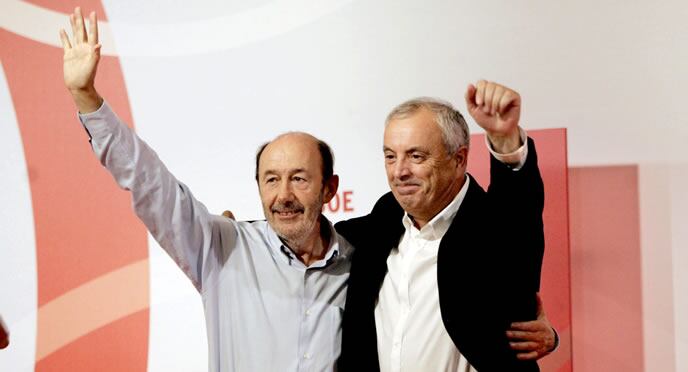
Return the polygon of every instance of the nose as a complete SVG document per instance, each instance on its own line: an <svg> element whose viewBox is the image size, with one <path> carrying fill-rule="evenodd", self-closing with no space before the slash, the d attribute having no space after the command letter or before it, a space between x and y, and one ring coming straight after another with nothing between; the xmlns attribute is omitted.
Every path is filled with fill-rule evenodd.
<svg viewBox="0 0 688 372"><path fill-rule="evenodd" d="M393 173L393 177L398 180L405 180L409 178L411 174L407 161L405 157L397 159L398 160L394 162L392 171Z"/></svg>
<svg viewBox="0 0 688 372"><path fill-rule="evenodd" d="M293 191L292 188L291 183L287 181L284 181L280 183L277 196L278 201L281 202L292 201L294 197Z"/></svg>

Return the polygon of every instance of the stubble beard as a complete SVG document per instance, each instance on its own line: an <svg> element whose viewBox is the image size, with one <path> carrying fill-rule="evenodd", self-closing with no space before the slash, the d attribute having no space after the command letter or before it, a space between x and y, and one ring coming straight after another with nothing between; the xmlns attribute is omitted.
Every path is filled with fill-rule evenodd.
<svg viewBox="0 0 688 372"><path fill-rule="evenodd" d="M322 208L322 202L323 198L321 194L314 203L308 206L304 206L300 202L296 201L276 205L271 208L271 213L275 213L275 211L297 211L302 214L301 218L294 224L281 224L275 223L273 227L277 234L290 248L298 250L302 247L311 235L312 231L316 230L316 226L320 219L320 212ZM321 229L317 229L318 235Z"/></svg>

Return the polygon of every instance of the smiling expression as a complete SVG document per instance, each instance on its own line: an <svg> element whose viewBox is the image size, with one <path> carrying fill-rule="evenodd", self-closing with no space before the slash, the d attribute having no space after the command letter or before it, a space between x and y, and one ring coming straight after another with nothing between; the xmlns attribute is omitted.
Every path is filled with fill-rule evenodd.
<svg viewBox="0 0 688 372"><path fill-rule="evenodd" d="M435 120L435 115L429 110L423 108L406 117L390 120L385 128L384 145L385 166L389 185L395 197L402 207L421 227L448 205L459 192L464 183L467 151L463 146L454 154L448 154L443 140L441 131Z"/></svg>
<svg viewBox="0 0 688 372"><path fill-rule="evenodd" d="M297 244L315 236L320 233L320 216L323 204L329 201L336 191L336 186L329 182L323 183L322 166L322 160L315 137L302 133L290 133L279 137L266 146L259 160L258 182L260 195L266 220L283 240Z"/></svg>

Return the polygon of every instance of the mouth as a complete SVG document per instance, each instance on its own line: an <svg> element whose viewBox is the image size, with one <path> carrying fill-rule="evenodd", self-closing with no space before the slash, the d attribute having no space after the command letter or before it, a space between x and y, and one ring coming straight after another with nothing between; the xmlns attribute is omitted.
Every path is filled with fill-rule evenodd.
<svg viewBox="0 0 688 372"><path fill-rule="evenodd" d="M295 218L303 213L303 211L299 210L289 210L285 211L273 210L273 215L274 215L281 219L291 219Z"/></svg>
<svg viewBox="0 0 688 372"><path fill-rule="evenodd" d="M414 193L420 189L420 185L416 184L395 184L394 187L400 195L409 195Z"/></svg>

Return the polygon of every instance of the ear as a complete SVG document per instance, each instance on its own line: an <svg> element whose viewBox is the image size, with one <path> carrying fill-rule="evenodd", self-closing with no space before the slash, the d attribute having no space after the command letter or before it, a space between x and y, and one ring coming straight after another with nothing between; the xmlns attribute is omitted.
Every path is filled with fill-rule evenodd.
<svg viewBox="0 0 688 372"><path fill-rule="evenodd" d="M335 174L325 181L323 189L323 203L326 204L335 196L338 189L339 179L338 175Z"/></svg>
<svg viewBox="0 0 688 372"><path fill-rule="evenodd" d="M468 158L469 149L465 146L461 146L455 153L455 157L457 161L457 170L461 170L462 173L466 171Z"/></svg>

